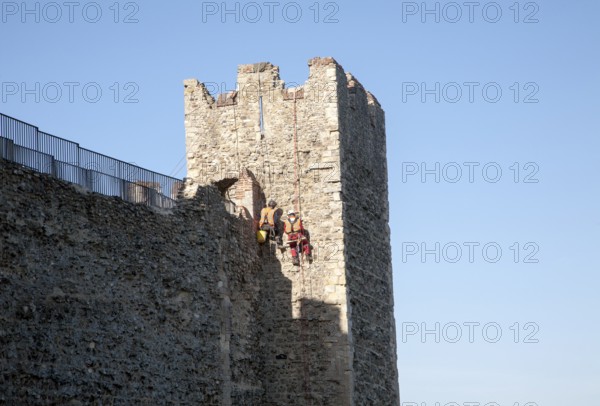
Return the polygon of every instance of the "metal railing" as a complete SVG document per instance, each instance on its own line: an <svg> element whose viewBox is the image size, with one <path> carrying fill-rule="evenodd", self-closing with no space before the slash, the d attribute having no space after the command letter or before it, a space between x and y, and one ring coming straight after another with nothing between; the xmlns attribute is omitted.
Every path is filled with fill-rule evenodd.
<svg viewBox="0 0 600 406"><path fill-rule="evenodd" d="M127 201L163 208L172 208L183 185L182 180L147 170L136 165L115 159L81 147L76 143L43 132L34 126L6 115L0 113L0 157L15 162L32 169L81 186L91 191L110 196L117 196Z"/></svg>

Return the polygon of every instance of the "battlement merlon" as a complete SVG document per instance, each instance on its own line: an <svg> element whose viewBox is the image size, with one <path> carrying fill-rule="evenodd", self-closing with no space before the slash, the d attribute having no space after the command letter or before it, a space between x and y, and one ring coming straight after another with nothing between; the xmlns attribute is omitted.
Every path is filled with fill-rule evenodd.
<svg viewBox="0 0 600 406"><path fill-rule="evenodd" d="M184 109L184 113L186 116L201 108L207 106L211 107L215 104L215 100L204 84L195 79L186 79L184 82L184 98L185 102Z"/></svg>
<svg viewBox="0 0 600 406"><path fill-rule="evenodd" d="M243 90L250 85L257 92L259 82L262 91L267 91L271 89L285 89L285 83L280 79L279 70L279 66L274 65L269 62L258 62L260 63L238 65L236 88L237 91ZM252 91L252 89L245 89L248 91Z"/></svg>

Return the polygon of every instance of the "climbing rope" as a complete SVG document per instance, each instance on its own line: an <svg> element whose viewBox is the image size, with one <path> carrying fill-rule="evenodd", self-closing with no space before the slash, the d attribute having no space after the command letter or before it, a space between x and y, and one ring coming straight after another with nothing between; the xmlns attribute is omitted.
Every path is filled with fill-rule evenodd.
<svg viewBox="0 0 600 406"><path fill-rule="evenodd" d="M272 174L270 157L268 145L265 136L264 114L263 103L262 89L260 75L260 71L257 71L257 76L258 88L257 92L259 107L259 119L260 137L260 141L259 146L261 151L261 155L263 159L263 176L265 176L265 185L267 188L267 195L272 197Z"/></svg>
<svg viewBox="0 0 600 406"><path fill-rule="evenodd" d="M295 188L295 208L298 213L301 213L300 192L300 181L298 167L298 158L297 135L297 114L296 91L294 91L293 107L294 121L294 160Z"/></svg>
<svg viewBox="0 0 600 406"><path fill-rule="evenodd" d="M259 113L259 125L261 137L261 141L264 137L264 123L263 106L263 102L261 88L260 72L257 73L258 77L258 91Z"/></svg>
<svg viewBox="0 0 600 406"><path fill-rule="evenodd" d="M308 331L310 327L306 315L301 315L301 335L304 348L302 352L302 357L304 381L304 395L309 406L312 405L312 400L310 396L311 391L310 378L310 358L309 360L310 355ZM300 260L301 280L301 287L302 297L306 297L305 280L305 276L303 264L300 253L298 254Z"/></svg>
<svg viewBox="0 0 600 406"><path fill-rule="evenodd" d="M307 318L301 316L301 335L304 348L302 355L304 382L304 396L307 403L310 406L312 405L310 378L310 361L309 340L308 333L309 327ZM297 122L297 89L295 89L293 101L294 131L293 135L294 141L294 166L295 188L295 196L294 200L296 213L301 213L300 179L299 172L298 139ZM307 297L306 286L306 281L303 256L303 248L305 243L308 244L308 241L304 241L304 236L296 244L297 253L300 264L301 293L303 297Z"/></svg>
<svg viewBox="0 0 600 406"><path fill-rule="evenodd" d="M241 174L241 166L239 150L239 138L237 122L236 107L235 102L233 105L234 129L236 137L236 147L237 167L237 172Z"/></svg>

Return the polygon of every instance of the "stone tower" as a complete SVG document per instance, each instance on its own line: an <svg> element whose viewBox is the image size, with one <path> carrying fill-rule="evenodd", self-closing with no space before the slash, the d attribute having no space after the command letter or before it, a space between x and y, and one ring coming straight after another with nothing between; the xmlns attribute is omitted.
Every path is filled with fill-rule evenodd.
<svg viewBox="0 0 600 406"><path fill-rule="evenodd" d="M288 89L280 78L278 67L268 63L239 65L236 90L213 97L206 85L196 80L185 80L185 119L188 173L187 194L194 194L194 186L217 185L231 212L257 220L266 199L274 198L285 214L290 207L299 212L310 237L314 258L313 262L304 261L301 267L293 266L288 250L280 250L274 245L256 246L264 262L259 278L261 304L255 310L260 321L260 389L263 405L378 405L399 405L393 299L384 113L376 98L332 58L314 58L309 61L310 73L307 81L301 86ZM244 382L234 378L232 391L244 391ZM244 359L231 360L233 367Z"/></svg>

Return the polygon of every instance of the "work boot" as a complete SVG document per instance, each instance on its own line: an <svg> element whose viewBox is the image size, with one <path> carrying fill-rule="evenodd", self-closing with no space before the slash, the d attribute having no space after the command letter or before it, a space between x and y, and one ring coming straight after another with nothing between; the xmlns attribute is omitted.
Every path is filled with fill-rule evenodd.
<svg viewBox="0 0 600 406"><path fill-rule="evenodd" d="M276 239L277 245L281 247L283 245L283 241L281 236L278 236Z"/></svg>
<svg viewBox="0 0 600 406"><path fill-rule="evenodd" d="M313 261L313 259L312 254L306 254L306 259L310 262L308 263L312 263Z"/></svg>
<svg viewBox="0 0 600 406"><path fill-rule="evenodd" d="M292 257L292 262L294 266L299 266L300 264L299 258L297 257Z"/></svg>

